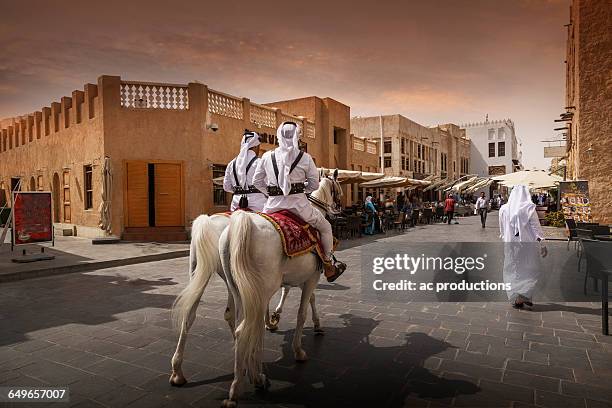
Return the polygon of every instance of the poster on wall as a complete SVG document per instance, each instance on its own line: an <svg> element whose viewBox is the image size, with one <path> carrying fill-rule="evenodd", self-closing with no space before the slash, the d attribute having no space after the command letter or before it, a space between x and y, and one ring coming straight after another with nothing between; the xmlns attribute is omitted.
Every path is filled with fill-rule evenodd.
<svg viewBox="0 0 612 408"><path fill-rule="evenodd" d="M13 245L19 245L53 241L52 206L51 192L12 192L12 206L13 212L12 225Z"/></svg>
<svg viewBox="0 0 612 408"><path fill-rule="evenodd" d="M591 206L588 189L588 181L584 180L579 180L577 181L564 181L560 182L559 190L561 206L565 219L572 219L578 222L592 222L591 210Z"/></svg>

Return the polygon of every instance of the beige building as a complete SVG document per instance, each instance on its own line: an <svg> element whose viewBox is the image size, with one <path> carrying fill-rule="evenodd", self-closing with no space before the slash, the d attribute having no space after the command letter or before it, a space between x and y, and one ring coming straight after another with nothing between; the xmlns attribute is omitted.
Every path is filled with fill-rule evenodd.
<svg viewBox="0 0 612 408"><path fill-rule="evenodd" d="M608 1L592 0L573 0L570 9L570 21L567 27L566 86L566 103L565 110L560 119L567 123L567 129L560 129L566 133L567 163L567 179L588 180L594 221L605 223L612 223L612 187L610 180L612 173L612 162L610 154L612 150L612 39L610 24L612 17L612 9Z"/></svg>
<svg viewBox="0 0 612 408"><path fill-rule="evenodd" d="M351 129L356 136L363 137L369 140L383 140L382 162L384 173L391 176L403 176L411 178L420 179L435 175L443 178L456 179L469 173L470 165L470 141L466 136L464 130L453 124L447 124L430 127L423 126L401 115L394 115L367 117L355 117L351 119Z"/></svg>
<svg viewBox="0 0 612 408"><path fill-rule="evenodd" d="M101 236L107 234L138 240L183 240L192 220L200 214L226 211L231 198L212 179L224 174L226 164L238 153L240 141L244 130L254 130L262 135L262 149L266 151L275 147L276 127L285 120L291 120L303 127L302 144L321 167L336 167L340 164L355 163L375 171L378 157L377 143L364 142L363 149L355 149L350 131L350 108L332 99L312 97L265 106L211 89L201 83L165 84L127 81L115 76L101 76L95 84L86 84L83 91L74 91L71 96L31 114L0 121L0 206L10 201L9 193L21 180L21 189L53 191L54 221L59 228L70 229L83 236ZM104 199L103 185L110 187ZM105 166L111 170L104 175Z"/></svg>

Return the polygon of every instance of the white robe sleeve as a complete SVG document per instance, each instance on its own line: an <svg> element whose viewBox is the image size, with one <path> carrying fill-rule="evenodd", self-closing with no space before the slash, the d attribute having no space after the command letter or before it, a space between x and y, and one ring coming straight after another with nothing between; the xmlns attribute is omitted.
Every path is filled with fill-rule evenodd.
<svg viewBox="0 0 612 408"><path fill-rule="evenodd" d="M223 189L227 192L233 193L234 191L234 185L233 174L232 165L234 160L233 160L228 163L226 169L223 184Z"/></svg>
<svg viewBox="0 0 612 408"><path fill-rule="evenodd" d="M504 226L505 228L505 223L503 211L500 210L498 214L498 218L500 234L499 238L503 239L505 235Z"/></svg>
<svg viewBox="0 0 612 408"><path fill-rule="evenodd" d="M531 213L529 220L529 226L532 232L533 236L537 239L544 240L544 234L540 224L539 219L535 210L534 209Z"/></svg>
<svg viewBox="0 0 612 408"><path fill-rule="evenodd" d="M308 168L306 174L307 181L307 185L305 188L305 193L311 193L319 188L319 173L315 164L311 156L307 154L308 164Z"/></svg>
<svg viewBox="0 0 612 408"><path fill-rule="evenodd" d="M252 181L253 185L262 193L267 194L267 185L265 165L265 159L257 160L257 166L256 166Z"/></svg>

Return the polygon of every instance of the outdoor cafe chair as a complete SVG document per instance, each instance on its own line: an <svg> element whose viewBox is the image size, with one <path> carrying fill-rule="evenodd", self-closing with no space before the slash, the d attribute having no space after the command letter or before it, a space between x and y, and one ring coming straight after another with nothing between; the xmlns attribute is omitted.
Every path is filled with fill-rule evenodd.
<svg viewBox="0 0 612 408"><path fill-rule="evenodd" d="M608 283L612 270L612 254L610 251L612 248L612 243L580 238L581 245L583 249L586 260L585 289L586 294L586 282L589 275L596 280L602 280L601 290L602 312L602 332L605 336L609 334L608 317Z"/></svg>
<svg viewBox="0 0 612 408"><path fill-rule="evenodd" d="M577 236L576 229L577 228L575 220L571 219L565 219L565 223L568 230L567 250L569 251L570 242L574 241L574 247L577 251L577 246L579 242L579 240Z"/></svg>
<svg viewBox="0 0 612 408"><path fill-rule="evenodd" d="M442 221L444 218L444 207L439 206L437 207L436 208L435 213L436 221Z"/></svg>
<svg viewBox="0 0 612 408"><path fill-rule="evenodd" d="M433 216L433 210L430 208L426 208L424 209L423 210L423 217L424 219L426 224L430 224Z"/></svg>
<svg viewBox="0 0 612 408"><path fill-rule="evenodd" d="M394 229L404 229L405 212L399 212L395 221L394 222Z"/></svg>
<svg viewBox="0 0 612 408"><path fill-rule="evenodd" d="M419 219L420 213L421 212L417 209L413 209L411 215L411 226L413 227L417 225Z"/></svg>

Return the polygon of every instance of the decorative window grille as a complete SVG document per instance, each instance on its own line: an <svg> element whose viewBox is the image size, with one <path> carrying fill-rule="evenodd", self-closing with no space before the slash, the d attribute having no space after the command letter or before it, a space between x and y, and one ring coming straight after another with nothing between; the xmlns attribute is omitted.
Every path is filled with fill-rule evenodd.
<svg viewBox="0 0 612 408"><path fill-rule="evenodd" d="M293 122L297 124L298 126L302 127L302 121L296 117L291 116L286 114L281 114L280 117L281 123L286 122Z"/></svg>
<svg viewBox="0 0 612 408"><path fill-rule="evenodd" d="M184 110L189 109L189 103L188 88L175 85L149 84L132 83L121 83L120 87L121 107L134 108L161 109Z"/></svg>
<svg viewBox="0 0 612 408"><path fill-rule="evenodd" d="M261 126L265 126L271 128L275 128L276 124L276 115L274 110L252 104L250 112L250 120L251 122Z"/></svg>
<svg viewBox="0 0 612 408"><path fill-rule="evenodd" d="M236 119L243 119L243 105L242 100L234 98L224 94L209 90L208 95L208 111L212 113Z"/></svg>

